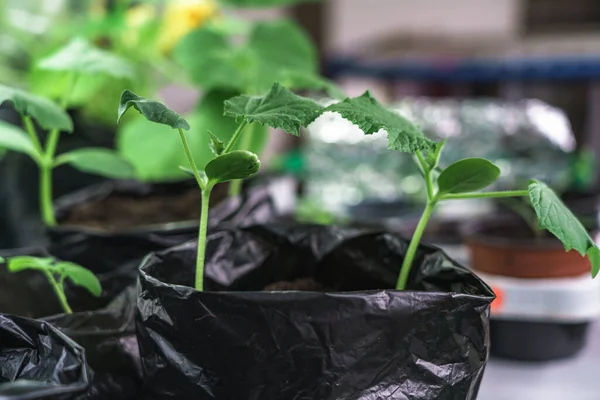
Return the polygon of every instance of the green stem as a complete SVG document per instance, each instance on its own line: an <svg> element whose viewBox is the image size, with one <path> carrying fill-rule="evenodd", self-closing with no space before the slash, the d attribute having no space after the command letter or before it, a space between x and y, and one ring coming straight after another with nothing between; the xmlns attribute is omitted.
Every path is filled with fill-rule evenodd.
<svg viewBox="0 0 600 400"><path fill-rule="evenodd" d="M27 132L37 152L40 157L44 154L42 147L35 129L35 127L31 118L29 115L24 115L22 119Z"/></svg>
<svg viewBox="0 0 600 400"><path fill-rule="evenodd" d="M399 277L396 286L396 290L404 290L406 286L414 258L427 224L430 218L436 204L436 200L428 202L425 208L413 235L403 261Z"/></svg>
<svg viewBox="0 0 600 400"><path fill-rule="evenodd" d="M529 195L528 190L516 190L512 191L485 192L472 193L452 194L446 194L441 196L441 200L469 199L480 198L491 198L514 197L525 197Z"/></svg>
<svg viewBox="0 0 600 400"><path fill-rule="evenodd" d="M240 140L240 148L243 150L248 150L252 143L252 138L255 128L256 124L249 124ZM229 194L228 192L229 197L235 197L240 195L242 187L243 180L235 180L230 182L229 189Z"/></svg>
<svg viewBox="0 0 600 400"><path fill-rule="evenodd" d="M188 161L193 172L195 178L201 190L205 189L206 185L203 179L200 175L192 154L186 137L182 129L178 129L181 141L183 145Z"/></svg>
<svg viewBox="0 0 600 400"><path fill-rule="evenodd" d="M209 206L211 192L213 187L213 183L209 182L206 187L202 192L202 201L198 241L196 266L195 287L198 291L204 291L204 269L206 246L206 242L208 226Z"/></svg>
<svg viewBox="0 0 600 400"><path fill-rule="evenodd" d="M243 121L238 127L235 132L233 136L227 145L223 152L223 154L230 152L235 145L245 128L247 124L247 121Z"/></svg>
<svg viewBox="0 0 600 400"><path fill-rule="evenodd" d="M48 271L44 271L58 298L61 305L66 314L73 314L72 310L69 305L64 292L64 288L61 283L65 281L62 278L60 285L56 280L52 272Z"/></svg>

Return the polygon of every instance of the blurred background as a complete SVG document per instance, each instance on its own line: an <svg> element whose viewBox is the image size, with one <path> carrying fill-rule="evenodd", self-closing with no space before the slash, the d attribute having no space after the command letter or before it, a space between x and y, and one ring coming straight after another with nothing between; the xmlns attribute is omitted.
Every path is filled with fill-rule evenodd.
<svg viewBox="0 0 600 400"><path fill-rule="evenodd" d="M69 106L77 127L74 135L61 138L61 151L88 145L116 148L138 171L140 180L151 182L182 180L180 143L134 117L116 128L116 105L124 86L150 97L158 96L203 127L221 127L222 120L205 115L241 89L230 83L235 71L211 82L193 72L206 65L185 49L201 39L192 35L204 29L227 38L228 46L242 46L245 37L258 23L289 20L294 28L279 35L299 40L298 59L277 60L288 71L299 72L295 65L314 58L314 75L304 76L295 83L320 75L339 85L334 88L322 83L295 85L325 104L336 100L336 92L355 97L367 90L391 108L421 126L428 137L450 140L442 158L442 165L470 155L494 160L504 171L496 187L504 189L522 188L532 176L550 183L593 233L597 232L599 184L597 162L600 147L600 89L600 4L599 0L327 0L282 7L274 0L273 7L248 7L253 1L235 0L0 0L0 83L19 87L56 99L65 89L68 79L59 72L36 69L36 63L78 36L129 61L135 70L135 80L93 75L79 79ZM566 270L544 264L535 272L490 270L485 257L504 257L483 246L489 244L482 228L521 214L522 204L471 200L442 206L428 234L428 241L443 247L451 256L478 270L499 296L492 310L492 355L479 395L480 400L599 399L593 374L600 360L600 327L595 323L600 313L600 287L580 265ZM424 198L424 185L410 156L389 152L384 132L368 136L334 114L321 116L299 139L274 132L259 134L267 173L292 176L297 185L294 216L303 221L377 227L410 234ZM0 164L0 248L28 246L44 239L36 202L36 166L20 154L5 153ZM66 168L56 172L56 197L102 181L96 177ZM510 253L539 251L526 235L509 235L513 240L499 246ZM14 111L5 105L0 108L0 119L17 123ZM273 68L272 80L282 79L281 69ZM264 41L266 51L277 43Z"/></svg>

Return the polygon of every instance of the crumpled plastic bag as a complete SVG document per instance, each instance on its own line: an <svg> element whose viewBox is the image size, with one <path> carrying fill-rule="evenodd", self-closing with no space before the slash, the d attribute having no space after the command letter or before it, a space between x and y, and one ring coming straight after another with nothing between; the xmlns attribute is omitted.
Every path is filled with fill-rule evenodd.
<svg viewBox="0 0 600 400"><path fill-rule="evenodd" d="M55 326L85 349L88 364L95 373L89 389L86 393L85 400L101 400L105 399L118 400L133 400L138 398L142 380L141 371L134 319L137 291L135 286L131 286L111 302L107 307L100 310L70 314L60 314L43 319Z"/></svg>
<svg viewBox="0 0 600 400"><path fill-rule="evenodd" d="M208 239L204 293L193 289L196 243L192 242L149 255L143 262L140 272L140 291L136 321L144 376L143 399L346 400L475 400L488 355L489 341L489 305L495 296L490 288L471 272L453 261L436 247L420 246L411 272L407 291L393 291L408 242L399 235L328 226L270 224L245 227L221 227L212 231Z"/></svg>
<svg viewBox="0 0 600 400"><path fill-rule="evenodd" d="M0 314L0 400L65 400L76 399L87 390L91 377L91 372L87 366L83 349L53 326L46 322L5 314Z"/></svg>

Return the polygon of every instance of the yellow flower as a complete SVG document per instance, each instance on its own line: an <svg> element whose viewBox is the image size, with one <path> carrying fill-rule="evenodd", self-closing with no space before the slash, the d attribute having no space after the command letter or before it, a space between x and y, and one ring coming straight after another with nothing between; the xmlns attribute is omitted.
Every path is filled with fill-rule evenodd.
<svg viewBox="0 0 600 400"><path fill-rule="evenodd" d="M164 13L164 19L158 43L159 50L165 53L169 53L184 36L191 31L200 27L206 22L219 14L218 6L216 0L172 0L166 7Z"/></svg>

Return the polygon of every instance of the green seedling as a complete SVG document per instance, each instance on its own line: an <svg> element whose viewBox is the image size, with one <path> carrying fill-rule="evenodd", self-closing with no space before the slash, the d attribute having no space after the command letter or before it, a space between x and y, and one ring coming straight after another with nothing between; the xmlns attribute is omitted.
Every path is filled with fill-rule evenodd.
<svg viewBox="0 0 600 400"><path fill-rule="evenodd" d="M38 165L40 173L39 188L41 214L44 222L48 227L57 225L53 207L52 172L54 168L67 164L81 171L117 179L127 179L135 176L135 171L131 165L112 150L100 148L82 148L58 155L56 153L61 131L69 133L73 132L73 123L66 111L69 101L70 90L65 91L60 105L48 99L16 88L0 85L0 104L10 101L21 117L25 130L7 123L0 121L0 149L14 151L26 154ZM71 77L71 91L82 74L104 74L117 78L131 75L132 71L127 63L111 54L95 48L85 41L75 40L62 49L38 63L38 68L45 70L63 71ZM46 139L44 145L38 135L38 128L46 132Z"/></svg>
<svg viewBox="0 0 600 400"><path fill-rule="evenodd" d="M41 257L19 256L9 258L7 265L9 271L15 273L27 270L32 270L41 272L46 276L54 291L65 313L72 314L72 310L68 302L64 289L64 284L67 279L76 285L84 288L94 296L99 297L103 291L100 283L96 276L90 271L79 265L69 262L59 261L51 257ZM0 258L0 263L5 261Z"/></svg>
<svg viewBox="0 0 600 400"><path fill-rule="evenodd" d="M195 286L196 290L204 290L204 267L210 195L215 185L234 180L242 180L256 174L260 167L260 161L257 155L245 150L234 150L235 145L244 133L247 125L254 123L282 129L291 134L298 136L301 128L316 118L322 107L313 100L298 96L278 84L274 84L269 92L264 96L253 96L243 95L225 101L225 115L234 118L238 124L229 141L225 143L220 140L211 132L196 132L210 136L210 149L214 152L214 158L208 162L202 170L197 167L185 132L191 129L190 125L184 118L161 103L143 98L127 90L122 95L118 111L118 122L129 108L133 107L150 121L168 126L178 131L189 165L186 169L194 176L202 193L202 204L199 228Z"/></svg>

